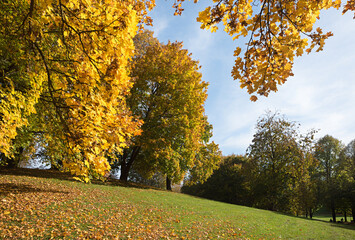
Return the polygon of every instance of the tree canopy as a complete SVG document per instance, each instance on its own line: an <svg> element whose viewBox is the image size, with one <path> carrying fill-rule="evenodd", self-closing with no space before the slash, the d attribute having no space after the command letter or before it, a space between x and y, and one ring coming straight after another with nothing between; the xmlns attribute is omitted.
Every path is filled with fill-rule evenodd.
<svg viewBox="0 0 355 240"><path fill-rule="evenodd" d="M95 174L102 177L110 168L105 156L113 151L120 152L126 146L129 138L140 133L139 127L141 123L132 117L126 105L126 97L132 84L128 75L127 63L134 50L133 39L138 29L138 24L149 5L149 1L111 1L81 0L77 1L57 0L42 1L30 0L18 0L14 1L2 1L0 6L1 16L0 46L1 50L1 93L0 97L1 135L0 152L10 157L13 153L12 140L17 136L17 130L28 123L28 116L36 112L35 104L39 104L37 110L44 111L37 113L45 125L43 135L50 149L55 149L56 154L60 153L64 168L70 169L73 173L88 181L88 175Z"/></svg>
<svg viewBox="0 0 355 240"><path fill-rule="evenodd" d="M293 211L297 212L306 208L300 202L304 198L296 193L302 194L305 189L309 187L309 181L310 175L309 171L311 166L315 166L316 163L310 155L312 148L312 142L314 130L304 135L300 135L297 123L289 121L277 113L268 112L267 114L259 119L256 126L256 130L252 142L247 151L247 156L250 158L246 165L250 186L253 190L253 195L252 199L255 199L256 206L272 210L285 211ZM295 207L299 209L290 209L290 206Z"/></svg>
<svg viewBox="0 0 355 240"><path fill-rule="evenodd" d="M148 177L158 171L174 182L181 181L184 175L188 170L196 175L198 179L203 179L210 175L220 159L217 145L209 142L213 130L204 113L204 103L207 97L207 83L201 80L198 62L193 60L187 50L182 49L182 43L178 42L163 44L153 37L153 32L146 31L136 36L135 43L137 50L132 62L131 76L134 83L127 101L133 115L144 121L141 135L133 138L129 148L125 149L119 158L121 169L121 179L126 181L129 169L134 163L135 170Z"/></svg>

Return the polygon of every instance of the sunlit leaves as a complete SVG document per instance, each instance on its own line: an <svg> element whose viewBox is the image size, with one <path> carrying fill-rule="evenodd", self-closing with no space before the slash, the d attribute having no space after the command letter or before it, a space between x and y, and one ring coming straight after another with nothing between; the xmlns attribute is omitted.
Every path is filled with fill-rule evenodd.
<svg viewBox="0 0 355 240"><path fill-rule="evenodd" d="M41 86L44 79L45 75L41 73L41 67L35 62L28 60L34 57L33 52L20 42L26 41L26 36L18 36L19 27L23 22L23 16L29 6L25 1L3 1L0 5L0 96L0 151L6 155L11 156L13 152L12 141L17 135L17 129L29 123L26 118L35 111L34 105L38 100L41 90Z"/></svg>
<svg viewBox="0 0 355 240"><path fill-rule="evenodd" d="M57 115L60 108L60 121L63 126L65 137L67 141L63 148L64 152L63 167L89 181L87 176L94 173L103 176L110 168L105 156L111 152L120 150L126 146L126 141L131 137L139 133L139 122L133 119L125 105L125 97L128 93L131 86L126 67L134 48L132 39L137 31L138 16L132 6L133 2L99 1L73 1L54 4L47 8L43 23L51 26L48 31L59 32L59 36L56 41L60 51L52 57L59 60L52 62L49 70L52 75L48 87L50 92L49 96L55 104Z"/></svg>
<svg viewBox="0 0 355 240"><path fill-rule="evenodd" d="M254 101L258 100L256 95L267 96L272 91L277 91L278 85L285 83L288 78L293 75L292 70L293 63L296 56L300 56L313 50L319 51L323 50L326 39L332 35L330 32L325 33L319 28L315 30L313 27L319 16L321 10L331 8L339 8L341 4L341 0L335 0L331 1L325 0L317 1L309 0L275 1L263 0L259 1L247 0L214 0L213 5L200 12L197 19L201 24L201 28L206 29L210 29L213 33L220 27L219 23L223 23L224 29L234 40L243 37L248 39L245 47L242 48L238 47L234 55L237 57L232 71L232 75L235 80L239 80L241 88L246 88L249 94L253 94L250 99ZM183 10L181 4L185 0L179 0L174 6L178 15ZM348 1L343 11L354 10L354 1Z"/></svg>
<svg viewBox="0 0 355 240"><path fill-rule="evenodd" d="M218 144L207 145L209 138L208 136L205 142L203 138L206 130L210 134L211 128L206 119L203 105L207 97L206 90L208 85L201 80L198 62L193 60L187 50L183 49L183 44L178 42L163 44L154 39L151 32L145 32L139 35L136 40L137 54L134 58L132 70L132 77L135 81L128 100L129 105L134 115L138 116L145 122L142 126L142 135L134 138L132 146L139 147L139 154L135 163L135 168L145 176L149 176L158 171L166 175L175 182L180 182L187 170L194 168L199 169L201 178L209 176L219 160L218 155ZM127 153L125 161L136 155Z"/></svg>
<svg viewBox="0 0 355 240"><path fill-rule="evenodd" d="M119 152L124 148L131 137L140 133L139 127L141 122L132 117L125 101L132 84L128 74L127 64L134 51L133 39L138 29L138 23L146 13L146 8L151 9L154 5L152 1L99 1L93 0L63 1L51 0L45 1L27 0L25 1L1 2L1 34L0 45L2 57L1 104L1 136L0 151L8 154L14 137L18 128L26 124L29 114L35 112L34 104L40 112L34 120L42 134L49 156L62 159L64 168L81 177L86 181L92 176L104 176L110 168L105 156L113 152Z"/></svg>

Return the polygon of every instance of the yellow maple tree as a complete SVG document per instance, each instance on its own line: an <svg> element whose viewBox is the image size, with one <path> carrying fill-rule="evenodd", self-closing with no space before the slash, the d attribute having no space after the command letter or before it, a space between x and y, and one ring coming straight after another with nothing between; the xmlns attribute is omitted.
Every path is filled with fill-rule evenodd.
<svg viewBox="0 0 355 240"><path fill-rule="evenodd" d="M0 121L1 130L0 152L11 155L12 140L16 137L17 131L20 127L26 125L28 116L35 111L35 105L42 111L38 113L43 129L48 149L53 149L52 154L58 156L59 151L62 158L64 168L79 176L82 180L88 181L90 176L100 177L106 174L110 168L106 158L112 152L121 152L131 137L140 133L141 121L134 119L126 105L126 98L132 86L128 71L127 64L134 51L133 38L137 33L139 24L149 24L150 20L145 13L154 6L154 1L129 0L125 1L103 0L48 0L44 1L34 0L17 0L15 1L2 1L0 5L2 29L0 41L1 55L8 57L0 65L4 73L1 79L1 92ZM12 75L6 69L14 65L22 71ZM6 54L13 44L17 55ZM16 88L16 83L23 81L25 86Z"/></svg>

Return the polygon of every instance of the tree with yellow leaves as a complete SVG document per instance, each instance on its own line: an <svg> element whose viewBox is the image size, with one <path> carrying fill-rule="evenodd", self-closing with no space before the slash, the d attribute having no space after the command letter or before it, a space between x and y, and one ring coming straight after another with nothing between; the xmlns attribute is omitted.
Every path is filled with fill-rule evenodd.
<svg viewBox="0 0 355 240"><path fill-rule="evenodd" d="M127 102L133 114L143 120L142 134L133 138L129 148L125 149L122 154L118 154L118 160L121 170L121 180L127 180L129 172L132 166L141 174L146 177L152 176L155 172L159 172L167 177L168 189L170 180L174 183L181 181L188 170L194 175L195 180L202 180L207 178L217 166L221 159L218 145L209 142L211 135L212 128L204 114L204 103L207 97L207 84L201 80L198 62L193 60L187 50L182 49L182 43L177 42L173 43L163 44L153 37L151 32L147 31L138 35L135 42L136 48L136 54L132 62L132 70L131 74L134 84Z"/></svg>
<svg viewBox="0 0 355 240"><path fill-rule="evenodd" d="M152 1L127 0L129 1L99 0L49 0L45 1L29 0L16 0L0 2L1 19L0 46L1 51L0 128L0 152L8 156L12 154L12 141L16 136L18 129L26 125L28 116L36 112L35 106L38 102L39 114L48 148L61 153L64 168L88 182L90 176L103 176L110 168L105 156L113 152L121 152L131 137L140 133L139 127L141 122L132 117L126 105L126 97L132 85L128 73L127 64L134 51L133 38L136 34L139 21L150 23L149 19L144 17L147 8L153 7Z"/></svg>

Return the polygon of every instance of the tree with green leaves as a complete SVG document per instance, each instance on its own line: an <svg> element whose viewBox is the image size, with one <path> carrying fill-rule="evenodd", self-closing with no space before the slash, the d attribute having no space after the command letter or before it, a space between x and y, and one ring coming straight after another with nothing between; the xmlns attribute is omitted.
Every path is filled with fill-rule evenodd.
<svg viewBox="0 0 355 240"><path fill-rule="evenodd" d="M341 161L341 167L342 183L343 195L345 199L345 201L349 203L349 207L351 208L351 212L353 217L354 222L355 220L355 140L352 140L343 150L341 156L342 160Z"/></svg>
<svg viewBox="0 0 355 240"><path fill-rule="evenodd" d="M332 217L333 222L336 222L336 201L337 197L341 195L340 182L339 180L341 168L341 153L344 147L341 141L329 135L326 135L317 141L315 153L315 157L319 162L318 169L322 186L324 197L324 202L331 211Z"/></svg>
<svg viewBox="0 0 355 240"><path fill-rule="evenodd" d="M243 174L243 165L246 161L246 157L239 155L228 155L230 156L225 156L220 164L218 169L214 170L213 174L203 183L199 182L191 184L188 178L184 183L184 185L182 188L182 192L188 194L213 200L242 205L249 205L250 202L248 198L249 193L246 187L245 177Z"/></svg>
<svg viewBox="0 0 355 240"><path fill-rule="evenodd" d="M148 178L158 171L167 177L167 189L170 185L170 181L176 183L182 180L185 173L189 171L199 179L203 179L210 175L220 160L218 146L208 142L212 132L212 128L204 114L204 103L207 97L207 84L201 80L200 66L191 57L187 50L182 49L182 43L177 42L173 43L163 44L155 39L152 32L146 31L135 38L136 52L132 62L131 78L135 80L127 101L128 105L133 114L143 121L141 136L133 137L130 144L117 158L121 171L121 180L126 181L130 170L133 164L136 171Z"/></svg>
<svg viewBox="0 0 355 240"><path fill-rule="evenodd" d="M247 151L248 160L245 165L247 180L250 186L251 192L251 198L254 199L253 205L257 207L273 210L298 213L301 208L306 208L302 202L307 200L301 195L305 189L310 187L307 179L309 178L309 168L315 163L309 155L309 152L305 150L310 148L311 140L313 137L313 131L303 136L299 133L297 123L289 121L277 113L268 112L258 120L256 127L257 132L254 135L252 142ZM307 191L306 195L310 195L311 191ZM295 210L291 208L297 203Z"/></svg>
<svg viewBox="0 0 355 240"><path fill-rule="evenodd" d="M294 160L290 167L291 167L291 174L292 178L291 182L291 186L292 191L290 197L290 211L296 215L303 214L308 217L312 218L314 212L318 206L318 202L316 196L317 195L316 180L314 177L318 163L313 154L315 146L314 135L316 131L312 130L305 135L296 135L297 143L298 147L295 149L294 156Z"/></svg>

